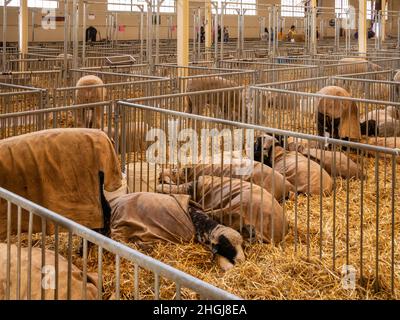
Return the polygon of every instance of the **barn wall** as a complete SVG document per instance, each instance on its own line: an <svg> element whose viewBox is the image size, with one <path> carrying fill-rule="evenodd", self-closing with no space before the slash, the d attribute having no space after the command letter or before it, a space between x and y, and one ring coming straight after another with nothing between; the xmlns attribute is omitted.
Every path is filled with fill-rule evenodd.
<svg viewBox="0 0 400 320"><path fill-rule="evenodd" d="M40 27L42 14L40 9L35 9L35 26L34 33L35 41L62 41L64 32L63 23L57 23L56 30L46 30ZM139 14L118 13L118 25L125 25L125 31L118 33L118 39L124 40L127 39L137 39L139 35ZM107 9L106 1L104 4L92 4L87 12L95 14L95 20L91 21L87 21L87 26L92 25L98 29L102 37L105 38L106 29L105 24ZM8 8L8 18L7 41L18 41L18 8ZM257 38L259 35L259 26L258 17L254 16L246 16L245 21L245 36L248 38ZM237 16L224 16L224 24L229 27L230 36L234 38L237 36ZM327 21L335 16L332 9L331 12L322 14L319 18L326 20L326 26L324 29L324 36L334 36L334 28L328 26ZM171 14L162 14L160 30L160 34L161 38L167 38L168 32L167 16ZM301 33L302 23L301 19L297 19L286 18L283 32L287 32L291 24L295 24L299 27ZM396 21L388 22L388 33L397 34L397 18ZM390 10L400 11L400 1L390 1ZM334 0L320 0L321 7L334 7ZM281 0L259 0L259 4L263 5L270 4L279 4ZM268 25L268 15L266 7L259 11L259 15L266 17L266 25ZM32 40L32 17L30 13L29 22L29 39ZM61 1L59 10L57 10L57 15L63 15L63 5ZM0 9L0 32L2 32L2 9ZM191 25L190 32L191 37L193 37L193 30L192 26L193 20L191 17L190 21ZM352 0L351 2L357 9L358 5L358 0ZM173 15L173 24L176 25L175 15ZM173 38L176 38L176 30L172 34ZM80 30L79 37L82 40L82 33ZM81 17L79 22L82 23Z"/></svg>

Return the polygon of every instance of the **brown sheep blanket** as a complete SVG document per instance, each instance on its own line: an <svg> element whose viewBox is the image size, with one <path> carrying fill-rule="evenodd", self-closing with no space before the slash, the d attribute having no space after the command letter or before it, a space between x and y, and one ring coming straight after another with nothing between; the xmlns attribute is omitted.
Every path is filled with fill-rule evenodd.
<svg viewBox="0 0 400 320"><path fill-rule="evenodd" d="M165 181L166 176L170 176L173 183L178 183L178 177L180 182L192 181L196 178L202 176L231 177L237 179L243 179L244 181L251 182L263 188L269 192L274 194L275 198L279 201L288 196L289 192L294 191L294 187L289 181L284 178L282 174L274 170L268 166L256 161L250 162L248 167L243 166L244 162L233 158L232 164L199 164L192 167L182 168L179 172L179 176L169 171L164 172L163 179Z"/></svg>
<svg viewBox="0 0 400 320"><path fill-rule="evenodd" d="M42 282L42 252L41 248L32 248L31 265L31 300L41 300L41 295L42 283L47 285L44 290L45 300L54 300L55 282L52 282L52 272L55 271L55 252L50 250L45 250L45 265L48 266L44 270ZM68 268L68 261L60 255L58 257L58 299L63 300L67 300ZM26 300L28 296L28 252L28 248L21 248L20 299ZM4 243L0 243L0 300L6 300L7 269L7 245ZM71 299L76 300L82 299L83 273L74 265L72 265L71 288ZM17 245L11 245L10 296L12 300L16 300L17 276ZM97 279L88 274L86 285L86 300L92 300L97 299L98 290L97 287Z"/></svg>
<svg viewBox="0 0 400 320"><path fill-rule="evenodd" d="M99 172L104 172L104 188L108 191L114 191L121 186L121 173L119 164L111 142L104 132L94 129L52 129L27 134L6 139L0 141L0 186L23 197L92 229L103 228L103 217L100 193ZM7 201L0 200L0 240L6 236L7 215ZM26 231L28 226L28 215L23 213L22 232ZM12 230L16 231L16 207L13 206ZM41 231L39 218L33 224L33 232Z"/></svg>
<svg viewBox="0 0 400 320"><path fill-rule="evenodd" d="M195 182L191 182L179 185L162 184L157 187L159 192L179 194L189 194L193 195L193 199L200 208L220 223L229 226L238 231L249 230L248 227L255 228L256 236L266 242L270 242L272 233L274 243L278 243L282 241L288 230L288 225L282 208L276 199L266 190L257 185L238 179L233 179L225 177L201 176ZM241 230L241 225L245 228Z"/></svg>
<svg viewBox="0 0 400 320"><path fill-rule="evenodd" d="M111 237L116 240L128 242L130 241L148 243L158 240L162 240L174 243L178 243L190 241L194 235L194 227L188 211L190 197L187 195L170 195L147 192L139 192L125 195L116 199L112 202Z"/></svg>

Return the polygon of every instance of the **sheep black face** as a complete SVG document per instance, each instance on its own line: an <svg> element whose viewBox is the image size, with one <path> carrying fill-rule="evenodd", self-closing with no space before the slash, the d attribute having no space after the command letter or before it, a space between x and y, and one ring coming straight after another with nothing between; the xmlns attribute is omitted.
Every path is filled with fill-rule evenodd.
<svg viewBox="0 0 400 320"><path fill-rule="evenodd" d="M196 232L196 239L201 243L208 245L211 249L214 259L215 257L223 270L229 270L237 263L239 263L245 260L244 253L242 247L243 238L239 233L231 228L219 224L200 210L190 206L189 210Z"/></svg>
<svg viewBox="0 0 400 320"><path fill-rule="evenodd" d="M280 145L279 141L275 138L271 136L267 135L263 135L265 136L260 136L256 138L256 141L254 145L254 160L260 162L264 163L264 164L269 166L272 167L272 161L273 145L277 146L281 146ZM262 156L263 154L263 158L262 160Z"/></svg>
<svg viewBox="0 0 400 320"><path fill-rule="evenodd" d="M370 120L360 123L360 128L362 136L363 135L370 136L374 136L378 134L377 129L377 125L375 120Z"/></svg>

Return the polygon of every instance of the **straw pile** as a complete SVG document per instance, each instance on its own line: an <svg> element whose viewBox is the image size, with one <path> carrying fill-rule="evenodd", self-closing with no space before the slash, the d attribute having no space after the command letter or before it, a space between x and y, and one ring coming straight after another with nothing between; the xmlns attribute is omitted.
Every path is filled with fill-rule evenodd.
<svg viewBox="0 0 400 320"><path fill-rule="evenodd" d="M285 242L280 247L258 243L245 245L246 262L225 273L218 269L217 265L212 261L210 252L199 244L191 243L178 245L158 243L151 247L129 244L134 248L198 278L246 299L400 299L400 251L397 246L400 242L399 219L395 220L394 279L394 292L391 294L391 263L392 259L391 236L392 225L391 218L391 177L390 166L385 167L384 162L380 161L379 186L379 257L379 274L377 279L375 270L376 258L376 183L374 175L374 159L367 159L366 170L370 174L364 182L363 247L363 277L360 272L360 242L361 238L360 221L360 181L354 180L349 181L349 208L346 212L346 196L347 184L346 180L336 179L336 214L334 220L333 209L333 195L324 197L322 201L323 210L321 217L319 197L299 196L295 215L295 201L286 202L286 212L290 221L291 228ZM103 253L103 269L104 299L113 298L115 287L115 256L109 253ZM134 299L134 265L121 259L121 299ZM150 272L140 269L140 282L139 291L141 300L154 298L154 277ZM352 265L356 270L356 289L343 289L341 269L344 264ZM175 284L162 278L160 285L160 299L171 299L175 297ZM97 272L97 248L93 247L89 252L88 272ZM74 239L73 263L81 268L82 260L78 253L79 239ZM67 256L67 236L60 235L60 253ZM187 289L182 289L182 299L197 299L198 295ZM54 247L54 237L47 237L46 245L49 249ZM333 246L335 238L335 268L333 268ZM34 244L40 246L40 235L36 235ZM397 187L395 195L397 203L399 198L399 191ZM322 221L322 241L320 229L320 217ZM322 259L319 259L321 245L322 243ZM346 248L350 261L346 262ZM309 216L307 212L308 199L310 210ZM346 244L346 233L348 237L348 248ZM297 235L294 227L297 223Z"/></svg>

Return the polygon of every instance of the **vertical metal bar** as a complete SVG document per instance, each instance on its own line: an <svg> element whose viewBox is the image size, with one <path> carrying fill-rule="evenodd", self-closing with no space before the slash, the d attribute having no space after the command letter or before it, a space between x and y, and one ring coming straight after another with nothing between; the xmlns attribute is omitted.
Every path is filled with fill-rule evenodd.
<svg viewBox="0 0 400 320"><path fill-rule="evenodd" d="M11 269L11 229L12 225L11 216L11 202L7 200L7 269L6 274L7 272L6 281L6 300L10 300L10 295L11 281L10 277Z"/></svg>
<svg viewBox="0 0 400 320"><path fill-rule="evenodd" d="M176 295L175 300L181 300L181 287L180 283L176 282Z"/></svg>
<svg viewBox="0 0 400 320"><path fill-rule="evenodd" d="M83 274L82 285L82 299L85 300L87 299L87 256L88 244L86 239L82 239L83 241L83 264L82 269Z"/></svg>
<svg viewBox="0 0 400 320"><path fill-rule="evenodd" d="M159 275L160 274L156 273L153 275L155 276L154 281L155 296L155 300L159 300L159 293L160 289L159 287L160 283L159 285L160 278L159 280Z"/></svg>
<svg viewBox="0 0 400 320"><path fill-rule="evenodd" d="M102 300L102 294L103 296L102 289L103 284L102 281L103 272L102 269L102 262L103 248L100 246L98 246L98 281L97 285L98 289L98 300Z"/></svg>
<svg viewBox="0 0 400 320"><path fill-rule="evenodd" d="M31 282L32 262L32 239L33 219L33 213L29 212L28 234L28 251L27 264L28 262L27 269L27 300L31 300L31 295L32 291Z"/></svg>
<svg viewBox="0 0 400 320"><path fill-rule="evenodd" d="M7 7L10 1L4 0L3 7L3 44L2 42L3 48L2 56L3 68L3 72L6 72L7 70L6 63L7 65L7 58L6 54L7 44L6 38L7 40L6 34L7 36Z"/></svg>
<svg viewBox="0 0 400 320"><path fill-rule="evenodd" d="M43 274L46 269L45 270L46 262L46 219L42 217L41 220L41 282L43 285ZM45 292L45 288L42 284L41 289L41 300L45 300L46 298Z"/></svg>
<svg viewBox="0 0 400 320"><path fill-rule="evenodd" d="M59 228L58 224L55 224L54 229L54 234L55 240L54 238L55 254L55 263L54 261L55 267L55 283L54 300L58 300L59 296Z"/></svg>
<svg viewBox="0 0 400 320"><path fill-rule="evenodd" d="M139 268L138 264L135 263L134 266L134 298L135 300L139 300Z"/></svg>
<svg viewBox="0 0 400 320"><path fill-rule="evenodd" d="M72 292L72 233L70 230L68 233L68 262L67 281L67 300L71 300Z"/></svg>
<svg viewBox="0 0 400 320"><path fill-rule="evenodd" d="M376 153L375 159L375 163L376 195L376 222L375 229L376 227L375 234L376 239L375 248L375 288L377 292L379 288L379 206L380 204L379 199L380 195L379 182L379 155L380 154Z"/></svg>
<svg viewBox="0 0 400 320"><path fill-rule="evenodd" d="M116 281L115 298L116 300L120 300L120 259L119 255L117 255L115 256L116 270Z"/></svg>
<svg viewBox="0 0 400 320"><path fill-rule="evenodd" d="M16 300L20 300L21 298L20 294L21 290L21 217L22 214L21 211L22 210L20 206L18 206L17 213L17 239L18 243L17 250L17 279L16 296Z"/></svg>

